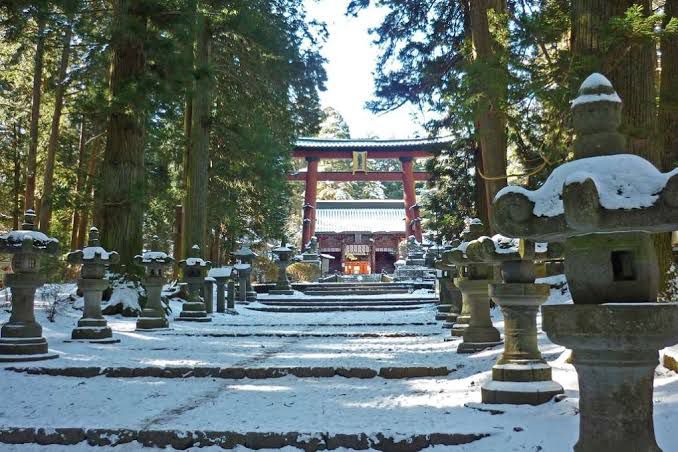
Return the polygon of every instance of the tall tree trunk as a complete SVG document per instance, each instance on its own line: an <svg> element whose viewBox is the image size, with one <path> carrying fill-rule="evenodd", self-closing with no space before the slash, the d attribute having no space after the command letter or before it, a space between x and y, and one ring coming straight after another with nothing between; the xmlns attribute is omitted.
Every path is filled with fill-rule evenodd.
<svg viewBox="0 0 678 452"><path fill-rule="evenodd" d="M14 144L13 165L13 194L12 217L12 227L15 231L19 228L21 213L21 209L20 194L22 190L21 179L21 164L20 137L20 125L17 121L13 127Z"/></svg>
<svg viewBox="0 0 678 452"><path fill-rule="evenodd" d="M667 171L678 166L678 36L666 34L661 39L661 82L659 112L659 125L661 144L663 152L662 159L662 170ZM678 0L666 0L665 9L666 24L672 18L678 18Z"/></svg>
<svg viewBox="0 0 678 452"><path fill-rule="evenodd" d="M78 164L75 196L76 200L72 217L71 238L70 247L71 251L77 250L78 235L80 220L81 210L84 206L83 199L84 195L83 192L86 176L85 169L86 171L85 138L85 122L83 117L80 124L80 130L78 150Z"/></svg>
<svg viewBox="0 0 678 452"><path fill-rule="evenodd" d="M60 122L62 114L64 96L67 83L66 79L71 46L72 31L70 23L63 36L63 46L60 64L58 74L57 85L55 95L55 102L50 134L47 151L47 156L43 181L43 191L40 210L39 225L41 231L45 233L49 232L53 203L53 184L56 153L59 138Z"/></svg>
<svg viewBox="0 0 678 452"><path fill-rule="evenodd" d="M484 171L486 203L489 218L493 199L498 191L507 185L506 175L507 163L507 141L505 108L508 80L507 50L498 35L508 30L506 0L472 0L470 6L471 34L474 52L473 75L474 90L477 97L474 114L478 137L482 153L482 160Z"/></svg>
<svg viewBox="0 0 678 452"><path fill-rule="evenodd" d="M146 60L144 45L144 37L146 30L146 17L134 6L138 3L133 0L114 0L114 21L111 46L112 56L110 76L111 109L108 122L107 135L102 172L102 182L97 192L101 224L101 239L103 247L120 252L120 265L129 273L133 271L133 257L141 251L143 245L144 183L144 133L146 112L145 103L147 93L143 92L143 79Z"/></svg>
<svg viewBox="0 0 678 452"><path fill-rule="evenodd" d="M188 255L188 251L192 246L197 244L205 254L206 250L207 206L209 154L209 141L212 81L209 66L210 55L211 35L208 19L200 14L197 19L196 48L196 62L195 87L193 101L190 156L187 162L186 175L186 195L184 211L184 255Z"/></svg>
<svg viewBox="0 0 678 452"><path fill-rule="evenodd" d="M89 221L89 215L93 208L92 203L94 195L94 182L97 176L97 167L99 152L99 145L93 146L88 160L84 188L82 194L82 205L78 227L76 249L82 249L85 244L85 238L87 235L87 229Z"/></svg>
<svg viewBox="0 0 678 452"><path fill-rule="evenodd" d="M572 11L572 38L573 65L575 69L573 91L591 72L601 72L609 78L623 101L622 121L621 131L627 136L627 152L642 156L660 169L662 165L662 152L658 131L658 121L656 103L657 90L655 84L655 44L651 41L629 43L625 40L618 40L612 48L603 48L604 31L613 17L623 16L628 9L635 4L641 5L647 15L651 12L651 0L574 0ZM659 234L654 236L655 246L659 261L661 272L660 288L665 286L666 275L672 260L672 254L670 234Z"/></svg>
<svg viewBox="0 0 678 452"><path fill-rule="evenodd" d="M29 146L27 158L26 188L24 198L24 210L35 209L35 195L37 163L37 152L39 133L39 123L41 100L41 93L44 58L44 50L46 27L46 15L43 11L39 11L37 15L37 35L36 48L34 60L31 115L29 138Z"/></svg>
<svg viewBox="0 0 678 452"><path fill-rule="evenodd" d="M190 70L184 104L184 116L183 120L184 132L184 146L182 154L182 167L183 171L180 188L184 191L184 199L186 196L186 191L188 184L188 171L191 152L191 135L192 129L193 99L195 87L194 84L194 74L193 67L195 62L194 53L195 36L196 31L195 27L197 10L197 0L188 0L186 8L189 26L188 29L188 38L184 47L185 61ZM175 261L174 272L176 278L178 275L178 261L189 255L184 252L186 238L184 233L186 226L183 214L181 215L182 225L175 225L178 233L175 239L175 251L174 255Z"/></svg>

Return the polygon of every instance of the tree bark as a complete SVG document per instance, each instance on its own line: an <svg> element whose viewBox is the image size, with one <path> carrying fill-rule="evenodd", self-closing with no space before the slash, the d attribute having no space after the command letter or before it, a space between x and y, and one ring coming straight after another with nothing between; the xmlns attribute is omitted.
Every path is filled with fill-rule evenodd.
<svg viewBox="0 0 678 452"><path fill-rule="evenodd" d="M474 90L477 97L474 114L478 137L481 146L486 202L489 216L493 199L498 191L507 185L506 175L507 163L507 142L505 104L507 95L508 73L505 44L497 38L497 34L506 31L507 24L505 19L507 12L506 0L472 0L470 4L471 35L474 53ZM488 229L492 229L488 223Z"/></svg>
<svg viewBox="0 0 678 452"><path fill-rule="evenodd" d="M197 19L196 48L195 63L196 63L195 86L193 99L192 122L190 141L190 154L187 161L186 176L186 197L184 205L184 255L188 256L188 249L197 244L206 254L207 206L209 154L209 142L212 84L211 76L209 68L211 39L211 32L207 17L199 15Z"/></svg>
<svg viewBox="0 0 678 452"><path fill-rule="evenodd" d="M86 160L85 149L85 120L81 118L78 151L78 164L75 195L76 199L72 219L70 250L73 251L77 249L79 227L81 210L84 206L83 199L84 195L83 190L85 182L86 176L85 172L86 168L85 164Z"/></svg>
<svg viewBox="0 0 678 452"><path fill-rule="evenodd" d="M625 40L619 40L610 48L603 48L604 32L612 18L622 16L634 3L643 6L645 14L651 13L651 0L574 0L572 11L572 45L574 74L573 85L573 92L590 72L599 72L607 76L622 99L623 103L621 131L627 136L627 152L641 156L659 168L663 167L662 148L658 131L658 120L656 103L657 89L655 85L656 50L655 45L651 40L630 43ZM661 271L660 289L665 286L667 273L672 261L671 234L658 234L653 237Z"/></svg>
<svg viewBox="0 0 678 452"><path fill-rule="evenodd" d="M668 171L678 166L678 36L666 34L661 39L661 81L659 111L660 136L663 153L662 158L662 171ZM678 18L678 0L666 0L665 9L665 25L672 18Z"/></svg>
<svg viewBox="0 0 678 452"><path fill-rule="evenodd" d="M21 182L21 157L19 131L21 128L18 122L13 126L14 142L13 167L13 195L12 218L12 227L14 230L18 230L20 222L21 212L20 194L22 189Z"/></svg>
<svg viewBox="0 0 678 452"><path fill-rule="evenodd" d="M53 185L55 164L57 147L59 138L60 124L63 108L64 95L67 83L67 72L71 47L72 30L69 23L63 37L63 48L58 73L57 85L55 95L55 102L50 134L47 151L47 156L43 181L43 191L40 210L39 225L41 231L45 233L49 233L53 202Z"/></svg>
<svg viewBox="0 0 678 452"><path fill-rule="evenodd" d="M37 163L37 152L39 133L39 119L40 115L42 79L44 60L44 51L46 27L46 14L40 10L37 15L37 35L33 74L32 99L29 144L27 159L26 188L24 198L24 210L35 209L35 195Z"/></svg>
<svg viewBox="0 0 678 452"><path fill-rule="evenodd" d="M97 173L97 165L99 153L98 150L98 146L93 146L88 161L87 168L87 172L85 176L85 187L82 195L83 199L77 235L77 240L75 249L82 249L85 244L85 237L87 237L87 231L89 220L89 214L93 208L92 204L92 200L94 196L94 183Z"/></svg>
<svg viewBox="0 0 678 452"><path fill-rule="evenodd" d="M141 11L135 9L136 2L132 0L114 0L114 21L111 45L112 55L110 78L111 110L108 121L107 136L102 172L102 182L97 191L102 245L108 249L119 251L121 267L115 270L133 273L133 257L141 251L143 244L143 222L145 189L144 172L144 134L146 114L145 99L148 94L143 91L143 81L146 59L144 40L147 19Z"/></svg>

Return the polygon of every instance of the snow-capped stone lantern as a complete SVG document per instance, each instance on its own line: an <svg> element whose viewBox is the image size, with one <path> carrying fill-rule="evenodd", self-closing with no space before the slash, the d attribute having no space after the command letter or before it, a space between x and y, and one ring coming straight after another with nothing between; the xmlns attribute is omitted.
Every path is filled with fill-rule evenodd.
<svg viewBox="0 0 678 452"><path fill-rule="evenodd" d="M12 254L12 273L5 275L5 285L11 289L12 296L11 301L12 309L9 321L3 325L0 331L0 362L9 362L32 361L55 358L58 354L48 353L48 343L42 335L42 326L35 320L34 310L35 290L45 283L45 279L40 273L42 255L56 255L59 250L59 243L56 239L34 230L35 213L31 210L26 210L25 219L21 230L15 230L0 236L0 253Z"/></svg>
<svg viewBox="0 0 678 452"><path fill-rule="evenodd" d="M466 252L470 243L483 235L484 227L481 221L477 219L471 219L467 224L465 229L462 233L462 241L459 246L444 253L443 257L445 262L455 264L459 270L459 276L454 280L455 284L461 291L463 304L462 311L452 329L452 336L463 336L463 342L458 346L457 353L472 353L501 344L500 332L492 325L490 314L490 304L488 292L489 285L493 280L493 268L480 260L470 259Z"/></svg>
<svg viewBox="0 0 678 452"><path fill-rule="evenodd" d="M280 247L274 248L271 252L277 256L276 263L278 267L278 275L275 287L269 293L273 295L292 295L294 294L287 275L287 269L292 262L292 258L294 254L294 251L282 243Z"/></svg>
<svg viewBox="0 0 678 452"><path fill-rule="evenodd" d="M231 279L233 275L233 267L226 266L224 267L212 268L208 273L208 277L213 278L216 284L217 290L216 312L221 313L227 312L226 311L225 286ZM229 309L233 308L231 305Z"/></svg>
<svg viewBox="0 0 678 452"><path fill-rule="evenodd" d="M108 280L104 279L107 266L117 264L119 260L118 252L105 250L99 243L99 230L95 227L91 227L86 248L68 253L66 259L70 264L81 265L81 277L78 281L78 287L82 291L84 299L84 310L82 318L78 320L77 327L72 331L71 340L101 343L117 343L121 340L113 338L112 331L102 313L101 306L102 294L109 286Z"/></svg>
<svg viewBox="0 0 678 452"><path fill-rule="evenodd" d="M239 263L234 265L234 269L237 273L239 282L238 285L238 292L237 301L245 304L249 303L248 290L249 285L250 287L250 278L252 270L252 265L243 263Z"/></svg>
<svg viewBox="0 0 678 452"><path fill-rule="evenodd" d="M535 243L530 241L508 238L498 234L491 237L483 237L473 241L468 245L466 253L469 258L499 267L502 279L501 283L490 283L489 293L492 300L501 307L504 319L504 351L492 369L492 379L481 386L482 402L497 404L527 404L536 405L548 402L555 396L563 392L562 386L552 380L552 369L542 357L538 347L537 334L537 315L539 308L547 299L550 293L550 286L546 284L535 284L536 271L534 261L558 257L562 252L562 247L558 244Z"/></svg>
<svg viewBox="0 0 678 452"><path fill-rule="evenodd" d="M211 266L211 262L203 260L200 256L201 252L199 245L194 245L191 249L191 256L184 260L180 261L180 266L183 276L188 288L188 300L183 303L182 310L178 317L174 320L184 321L203 322L209 322L212 320L207 314L205 304L201 298L200 292L204 285L204 280L207 273Z"/></svg>
<svg viewBox="0 0 678 452"><path fill-rule="evenodd" d="M251 273L253 266L253 262L257 255L256 253L251 250L248 246L243 244L240 249L233 253L233 256L242 264L249 265L250 267L249 272ZM246 301L256 301L257 297L257 293L253 288L249 276L248 277L245 282L246 284ZM237 274L241 275L240 270Z"/></svg>
<svg viewBox="0 0 678 452"><path fill-rule="evenodd" d="M573 363L579 375L580 401L580 436L575 448L578 452L609 451L660 451L654 436L652 402L654 371L658 361L658 350L678 342L678 305L671 303L656 304L659 272L657 260L650 233L678 230L678 169L664 175L642 157L626 154L624 137L617 130L621 122L621 100L608 80L600 74L593 74L585 80L572 104L573 123L577 135L574 145L574 160L555 169L540 189L531 191L516 187L506 187L497 194L494 203L494 227L504 235L539 241L565 241L565 271L574 304L543 306L543 329L552 341L573 350Z"/></svg>
<svg viewBox="0 0 678 452"><path fill-rule="evenodd" d="M147 300L140 317L137 319L136 330L161 330L169 328L169 322L166 316L161 300L162 287L165 283L165 270L174 263L174 259L164 252L160 250L160 241L158 236L153 236L149 250L144 252L140 255L135 256L134 261L145 268L145 275L143 280L143 284L147 295Z"/></svg>
<svg viewBox="0 0 678 452"><path fill-rule="evenodd" d="M454 279L458 277L458 270L456 265L446 262L443 257L445 252L449 251L459 246L461 240L455 240L442 246L440 256L435 260L434 265L438 281L440 297L440 303L437 307L437 311L435 319L444 321L442 328L451 329L456 321L462 310L463 305L461 291L454 285Z"/></svg>

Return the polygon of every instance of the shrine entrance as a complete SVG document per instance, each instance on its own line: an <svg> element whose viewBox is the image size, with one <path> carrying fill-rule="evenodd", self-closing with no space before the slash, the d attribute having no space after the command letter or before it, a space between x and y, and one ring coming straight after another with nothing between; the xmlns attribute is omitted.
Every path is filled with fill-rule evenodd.
<svg viewBox="0 0 678 452"><path fill-rule="evenodd" d="M450 143L451 139L377 140L351 140L304 138L297 141L293 151L293 157L306 159L308 169L288 176L289 181L303 181L305 185L303 212L302 243L307 244L313 236L318 236L320 252L335 257L330 269L331 273L360 274L390 272L397 257L399 242L413 234L420 243L422 238L420 209L417 203L415 187L416 182L430 180L430 173L414 170L414 159L419 158L431 158L434 150ZM403 182L403 201L388 200L317 201L318 181L332 181L341 182L364 181ZM368 161L375 159L396 159L400 161L402 170L398 172L369 172ZM323 159L341 159L353 161L353 171L319 172L319 162Z"/></svg>

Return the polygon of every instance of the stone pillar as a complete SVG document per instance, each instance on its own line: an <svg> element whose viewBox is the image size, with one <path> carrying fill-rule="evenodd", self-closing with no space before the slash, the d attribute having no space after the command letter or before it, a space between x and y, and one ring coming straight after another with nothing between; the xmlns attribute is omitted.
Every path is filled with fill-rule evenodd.
<svg viewBox="0 0 678 452"><path fill-rule="evenodd" d="M224 313L226 309L225 302L225 286L233 274L233 267L225 266L226 267L212 268L207 275L215 280L217 296L216 305L216 311L219 313Z"/></svg>
<svg viewBox="0 0 678 452"><path fill-rule="evenodd" d="M462 308L458 315L457 315L451 328L451 336L461 337L466 329L469 325L471 318L471 308L468 289L465 291L460 288L460 278L455 278L454 280L455 286L459 287L460 289L462 299Z"/></svg>
<svg viewBox="0 0 678 452"><path fill-rule="evenodd" d="M463 278L459 278L454 281L462 292L462 297L465 293L470 312L470 320L467 327L463 331L463 342L458 346L457 353L473 353L502 344L499 331L492 324L490 313L490 303L488 290L491 280L475 280Z"/></svg>
<svg viewBox="0 0 678 452"><path fill-rule="evenodd" d="M229 282L228 280L227 302L227 309L230 310L234 310L235 308L235 282L231 280Z"/></svg>
<svg viewBox="0 0 678 452"><path fill-rule="evenodd" d="M34 230L35 213L31 210L27 210L21 230L16 230L0 236L0 252L13 254L12 265L13 273L5 275L5 285L11 289L12 297L11 301L12 309L9 321L3 325L0 331L0 362L18 362L33 361L57 358L57 354L48 352L48 343L42 335L42 326L35 320L34 309L34 300L36 289L44 284L44 278L40 275L41 259L41 253L55 255L59 249L58 241Z"/></svg>
<svg viewBox="0 0 678 452"><path fill-rule="evenodd" d="M317 193L318 175L319 157L306 157L307 169L305 185L305 197L303 211L302 246L305 246L314 234L315 230L316 205Z"/></svg>
<svg viewBox="0 0 678 452"><path fill-rule="evenodd" d="M215 278L216 280L217 299L216 304L216 311L219 313L225 313L225 280L220 281Z"/></svg>
<svg viewBox="0 0 678 452"><path fill-rule="evenodd" d="M214 312L214 287L216 280L208 276L204 281L204 296L205 294L204 300L207 314L210 314Z"/></svg>
<svg viewBox="0 0 678 452"><path fill-rule="evenodd" d="M211 262L203 260L200 256L200 248L195 244L191 250L192 256L180 263L184 275L184 279L188 286L188 300L183 303L181 314L174 320L181 321L204 322L209 322L213 319L207 316L206 306L200 296L200 292L204 285L205 274L211 266Z"/></svg>
<svg viewBox="0 0 678 452"><path fill-rule="evenodd" d="M237 272L239 281L238 296L237 301L245 304L249 303L248 294L248 290L249 282L251 271L251 266L248 264L236 264L234 267Z"/></svg>

